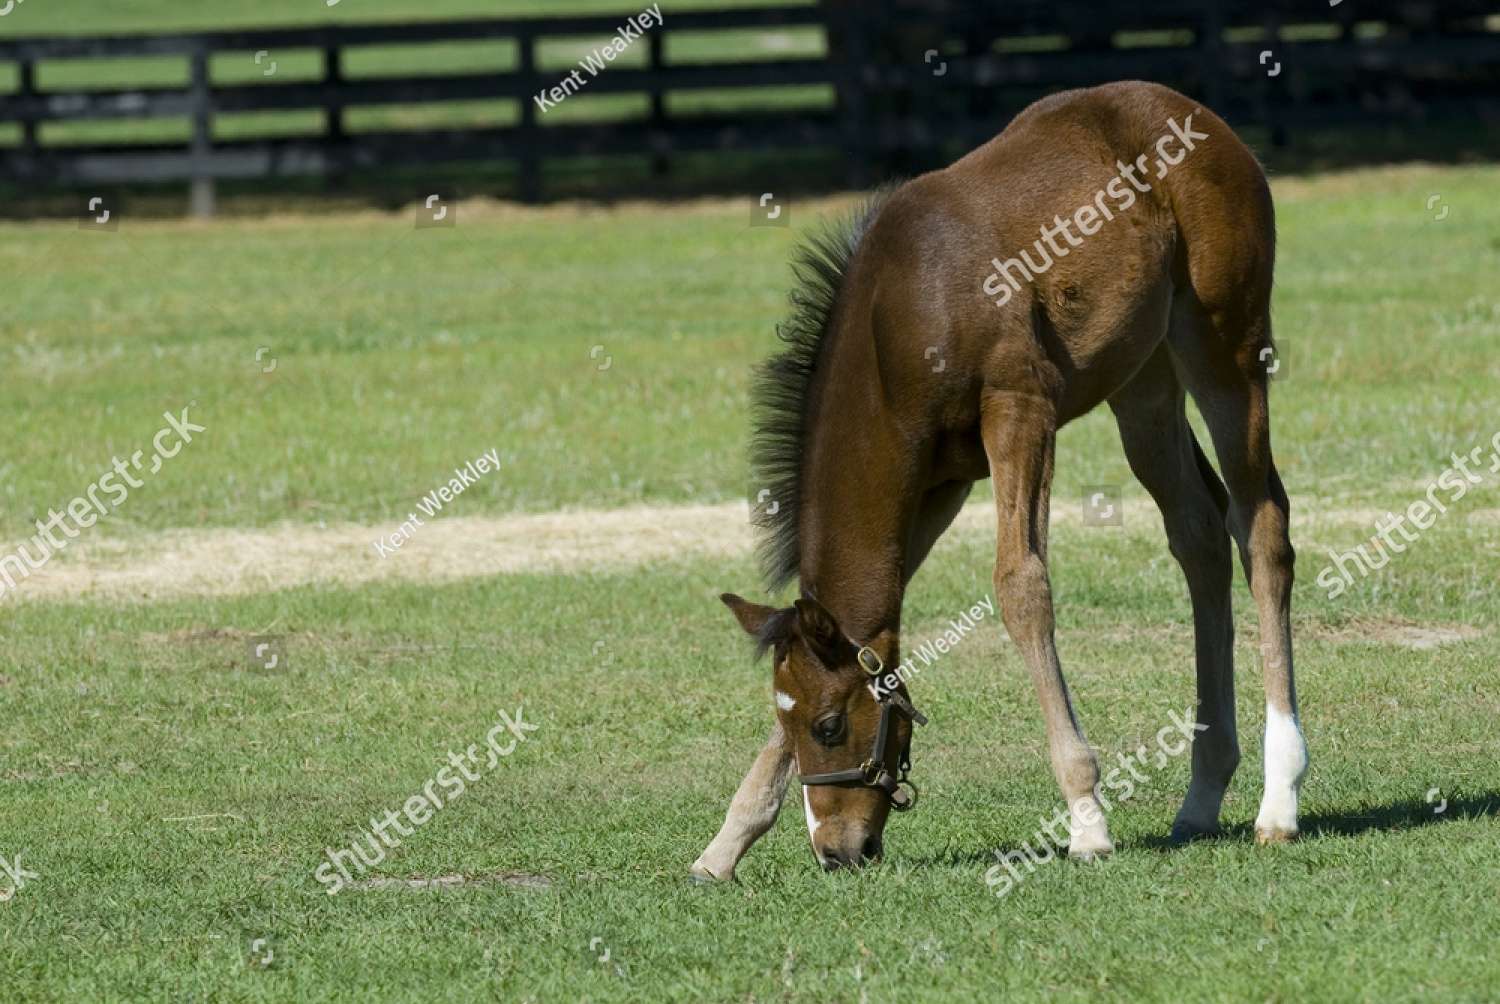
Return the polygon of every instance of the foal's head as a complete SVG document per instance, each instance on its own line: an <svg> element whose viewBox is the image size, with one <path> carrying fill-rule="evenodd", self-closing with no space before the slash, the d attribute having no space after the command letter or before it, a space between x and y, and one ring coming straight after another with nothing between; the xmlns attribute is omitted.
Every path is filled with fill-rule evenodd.
<svg viewBox="0 0 1500 1004"><path fill-rule="evenodd" d="M862 765L874 760L878 768L888 765L893 780L900 754L908 748L912 722L900 715L890 715L884 750L874 750L883 710L870 685L872 652L853 643L832 615L813 598L801 598L791 607L779 609L752 603L730 593L720 597L757 643L757 652L772 651L775 712L795 754L797 769L803 778L842 772L857 774ZM813 853L826 870L855 866L878 859L882 850L882 832L894 798L884 789L854 781L817 783L801 789ZM893 796L899 804L907 804L904 789Z"/></svg>

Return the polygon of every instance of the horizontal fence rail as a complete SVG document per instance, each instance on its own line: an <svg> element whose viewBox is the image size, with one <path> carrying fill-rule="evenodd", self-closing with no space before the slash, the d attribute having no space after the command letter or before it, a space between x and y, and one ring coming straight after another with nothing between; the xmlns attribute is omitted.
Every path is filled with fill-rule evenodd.
<svg viewBox="0 0 1500 1004"><path fill-rule="evenodd" d="M189 181L194 212L212 212L216 180L336 174L399 164L494 160L514 165L520 198L542 198L544 165L569 158L647 155L657 173L668 170L672 155L705 151L822 150L844 156L852 184L931 162L993 135L1027 102L1058 89L1127 78L1153 79L1193 94L1237 124L1265 125L1279 142L1299 128L1496 114L1500 82L1500 0L1358 0L1333 7L1311 2L1061 0L988 5L922 0L825 0L817 6L773 6L727 10L662 10L663 22L639 32L620 59L568 86L574 58L610 40L632 14L515 18L135 35L0 38L0 64L13 64L12 87L0 91L0 172L19 184L72 186ZM453 105L490 102L502 123L351 128L350 112ZM405 54L443 45L490 44L503 65L414 73ZM51 83L50 76L109 80L101 61L139 61L167 80L145 84ZM242 115L313 115L317 128L223 134L219 127ZM729 58L667 59L671 42L685 37ZM747 108L674 107L676 99L695 96L745 98ZM566 102L630 99L626 114L590 115ZM780 39L786 55L748 58L746 37ZM276 80L277 60L315 67L314 76ZM358 60L389 63L392 72L350 74L346 68ZM146 128L175 120L185 135L152 139ZM535 99L561 86L569 95L551 104ZM105 136L75 132L112 124ZM231 75L218 73L232 59L241 72ZM796 89L796 101L766 98ZM570 58L539 58L549 48Z"/></svg>

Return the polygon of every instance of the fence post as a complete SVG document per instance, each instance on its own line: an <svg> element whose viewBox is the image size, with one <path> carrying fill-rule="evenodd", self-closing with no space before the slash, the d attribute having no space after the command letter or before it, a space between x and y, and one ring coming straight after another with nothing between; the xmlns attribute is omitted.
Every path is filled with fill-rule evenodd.
<svg viewBox="0 0 1500 1004"><path fill-rule="evenodd" d="M1206 0L1200 30L1199 44L1204 102L1214 111L1227 119L1232 114L1224 104L1226 67L1224 58L1223 43L1224 26L1223 0Z"/></svg>
<svg viewBox="0 0 1500 1004"><path fill-rule="evenodd" d="M997 119L997 104L993 87L981 84L983 63L998 59L991 49L995 31L971 13L971 20L964 25L964 42L965 64L959 74L959 81L966 91L966 98L958 105L962 110L962 141L966 151L971 145L983 142L1003 128L1004 118Z"/></svg>
<svg viewBox="0 0 1500 1004"><path fill-rule="evenodd" d="M342 70L341 51L337 44L332 44L324 48L324 83L332 88L337 88L345 82ZM330 100L325 110L327 136L333 140L343 140L345 136L343 106L341 99L336 97Z"/></svg>
<svg viewBox="0 0 1500 1004"><path fill-rule="evenodd" d="M18 92L21 97L31 98L36 96L35 77L35 61L29 58L24 58L18 64ZM22 121L22 146L27 155L33 158L37 153L37 120L29 116Z"/></svg>
<svg viewBox="0 0 1500 1004"><path fill-rule="evenodd" d="M320 183L325 191L332 189L336 179L349 169L351 157L347 144L342 86L345 81L342 64L342 51L337 41L331 41L323 48L324 88L329 94L324 105L325 137Z"/></svg>
<svg viewBox="0 0 1500 1004"><path fill-rule="evenodd" d="M854 11L847 0L824 0L823 6L827 16L825 23L830 56L835 65L839 126L843 139L848 184L855 189L866 188L872 175L871 150L876 146L870 133L875 123L871 114L863 78L869 61L869 44L864 25L869 15Z"/></svg>
<svg viewBox="0 0 1500 1004"><path fill-rule="evenodd" d="M651 145L661 142L664 146L670 142L666 129L667 122L664 93L657 82L664 66L664 27L658 26L649 36L649 69L652 81L650 92ZM654 176L667 175L670 165L664 152L653 153L650 170Z"/></svg>
<svg viewBox="0 0 1500 1004"><path fill-rule="evenodd" d="M1289 68L1282 71L1278 78L1262 77L1259 90L1264 119L1269 132L1272 147L1279 149L1287 147L1289 143L1289 136L1282 110L1293 98L1286 86L1286 79L1296 71ZM1273 48L1277 55L1287 58L1282 45L1282 17L1275 10L1268 8L1264 20L1267 30L1266 46Z"/></svg>
<svg viewBox="0 0 1500 1004"><path fill-rule="evenodd" d="M209 77L209 53L205 44L200 42L191 55L192 132L190 152L191 169L190 210L194 217L211 217L215 209L215 186L212 170L211 154L212 138L212 101Z"/></svg>
<svg viewBox="0 0 1500 1004"><path fill-rule="evenodd" d="M523 83L520 123L520 148L517 154L520 196L523 202L536 203L541 201L538 146L539 132L536 121L536 104L532 97L538 87L535 53L535 37L531 31L522 29L517 35L520 78Z"/></svg>

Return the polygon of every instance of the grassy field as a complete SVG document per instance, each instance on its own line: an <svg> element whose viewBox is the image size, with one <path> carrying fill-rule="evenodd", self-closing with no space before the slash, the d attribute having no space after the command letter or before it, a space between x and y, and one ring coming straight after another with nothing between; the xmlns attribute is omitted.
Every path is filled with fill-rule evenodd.
<svg viewBox="0 0 1500 1004"><path fill-rule="evenodd" d="M817 872L795 805L724 887L686 881L771 720L767 675L715 597L724 588L760 596L749 555L644 552L639 563L434 580L408 569L370 586L329 583L142 601L111 595L0 599L0 857L36 874L0 906L0 964L6 1000L1278 1000L1490 1000L1499 981L1500 732L1495 474L1385 569L1333 602L1312 582L1326 551L1367 541L1373 517L1419 499L1428 480L1500 429L1498 168L1410 168L1277 180L1280 245L1275 322L1285 353L1272 404L1278 460L1297 512L1299 686L1312 758L1301 843L1257 850L1247 834L1259 794L1261 699L1247 591L1237 583L1243 766L1226 804L1227 838L1171 850L1164 839L1187 780L1186 758L1168 763L1110 819L1120 851L1099 867L1047 863L1003 900L985 889L984 870L1059 807L1034 698L1019 659L993 624L916 681L915 698L933 720L915 749L924 806L887 829L887 861L862 875ZM749 201L589 209L459 205L456 228L417 229L408 211L190 224L120 218L117 232L54 224L0 225L0 257L11 291L0 319L0 540L22 542L36 517L74 497L186 406L205 431L57 562L64 567L153 548L163 531L390 529L454 467L494 447L502 461L438 519L648 505L668 524L680 505L745 499L746 380L783 311L790 245L839 201L791 205L791 229L749 228ZM1106 759L1135 748L1192 701L1188 600L1150 504L1129 478L1109 419L1095 414L1065 430L1059 450L1053 559L1060 650L1085 728ZM313 875L324 855L421 790L447 760L520 706L537 731L363 877L378 880L329 896ZM989 535L963 531L942 542L908 597L907 638L916 643L991 589ZM1122 485L1125 526L1087 529L1075 517L1086 487ZM275 636L281 660L266 669L248 651L254 636ZM448 876L466 881L431 889L404 883Z"/></svg>

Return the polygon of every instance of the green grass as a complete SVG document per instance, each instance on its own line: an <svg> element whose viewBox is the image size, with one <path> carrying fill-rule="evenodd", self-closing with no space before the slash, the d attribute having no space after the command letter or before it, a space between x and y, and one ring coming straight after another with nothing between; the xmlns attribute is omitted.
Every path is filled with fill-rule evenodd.
<svg viewBox="0 0 1500 1004"><path fill-rule="evenodd" d="M12 280L0 358L24 379L11 380L3 404L12 444L0 461L0 527L22 530L31 512L71 497L118 453L143 447L165 407L194 400L213 431L211 447L170 467L122 515L147 526L246 525L317 516L382 522L426 488L450 457L433 455L432 443L452 443L454 455L498 445L510 474L466 492L462 505L488 512L746 498L744 401L751 366L768 352L786 298L788 255L799 231L835 206L790 204L792 229L750 228L750 196L742 202L704 203L684 212L657 205L609 211L509 211L459 216L456 228L415 230L415 207L399 214L296 217L195 226L137 221L125 206L117 233L55 223L0 227L0 266ZM1279 267L1274 319L1287 370L1276 391L1277 460L1292 490L1362 504L1385 503L1391 486L1437 475L1452 450L1488 441L1493 432L1500 363L1492 350L1500 314L1491 277L1500 267L1500 213L1492 204L1495 168L1373 171L1279 185ZM1129 482L1110 418L1100 412L1064 430L1057 494L1072 499L1086 486ZM1440 223L1423 206L1436 192L1450 209ZM268 377L254 356L261 346L278 362ZM414 187L407 198L416 205L435 189Z"/></svg>
<svg viewBox="0 0 1500 1004"><path fill-rule="evenodd" d="M690 887L684 869L711 834L769 715L765 665L752 666L714 592L752 579L750 566L684 563L626 575L522 576L455 587L289 592L247 600L133 608L13 607L4 658L4 845L41 876L5 907L0 949L13 993L30 1000L56 995L159 997L166 989L238 999L437 998L834 1000L1006 996L1055 999L1409 999L1420 991L1477 1001L1496 978L1493 860L1500 847L1494 737L1494 635L1431 654L1326 636L1346 615L1304 588L1299 597L1303 704L1315 763L1304 806L1310 838L1293 847L1257 851L1245 831L1258 795L1255 673L1240 673L1247 763L1226 807L1232 837L1171 852L1160 845L1187 778L1175 762L1112 816L1120 853L1100 868L1048 864L1001 901L982 882L992 849L1016 847L1058 803L1028 682L1019 660L993 629L925 674L918 689L932 722L917 747L923 809L891 823L887 864L866 875L825 876L814 869L795 807L745 863L734 888ZM1148 738L1190 699L1190 651L1181 586L1155 539L1100 530L1059 536L1055 549L1063 655L1092 738L1110 756ZM481 739L499 709L522 706L540 726L533 739L392 853L377 873L396 877L519 872L551 879L546 890L495 884L446 891L348 890L330 899L310 875L323 851L420 789L450 751ZM1466 534L1437 535L1404 571L1424 588L1381 616L1494 624L1494 592L1475 593L1461 610L1427 597L1465 588ZM914 638L985 589L986 547L945 547L912 598ZM276 673L249 668L245 641L209 632L265 630L287 633L287 664ZM249 940L266 937L280 962L269 972L241 965ZM597 937L626 970L622 979L586 949ZM1438 785L1451 806L1437 819L1422 793Z"/></svg>
<svg viewBox="0 0 1500 1004"><path fill-rule="evenodd" d="M1487 482L1383 572L1332 602L1313 583L1324 546L1353 547L1369 530L1349 525L1299 535L1298 682L1313 760L1300 844L1257 850L1247 834L1259 794L1260 698L1248 594L1238 582L1240 723L1245 760L1226 806L1227 838L1172 851L1162 843L1186 783L1186 760L1170 762L1110 817L1120 852L1098 867L1048 863L1002 900L987 894L983 871L1060 806L1030 682L995 624L918 677L914 696L933 720L914 750L924 805L890 824L884 865L860 875L816 871L796 805L743 863L736 885L703 889L685 880L769 724L768 677L715 597L723 589L755 592L751 563L684 558L635 569L138 603L9 601L0 615L0 850L39 876L0 908L0 964L7 1000L429 1000L1487 1000L1500 978L1494 881L1500 811L1494 522L1473 515L1500 502ZM503 470L466 491L453 510L464 515L743 498L747 379L784 307L788 250L815 207L791 203L793 230L748 228L750 197L736 203L538 211L461 209L457 228L414 230L412 212L163 224L122 216L117 233L50 224L0 226L0 264L11 281L1 324L0 540L22 538L32 515L71 498L189 402L206 432L91 535L139 542L158 529L352 521L389 525L459 460L498 446ZM1403 508L1449 460L1496 432L1500 169L1374 171L1278 184L1279 278L1274 315L1288 370L1272 396L1278 463L1300 506ZM1052 547L1060 649L1089 738L1110 758L1149 738L1192 700L1191 638L1185 590L1139 489L1129 485L1125 531L1060 526ZM350 889L330 898L312 876L324 851L421 790L446 759L519 705L541 729L398 848L374 872L391 879L464 873L476 882L446 890ZM906 608L912 643L990 590L991 547L982 537L945 540L915 583ZM1076 506L1085 485L1130 483L1109 419L1095 414L1064 431L1058 459L1058 506ZM1392 640L1403 624L1474 629L1440 650L1412 650ZM271 672L250 663L249 636L283 636L286 660ZM275 954L268 970L245 962L258 938ZM1451 208L1440 223L1423 206L1434 192ZM547 880L540 889L497 878L518 873Z"/></svg>

